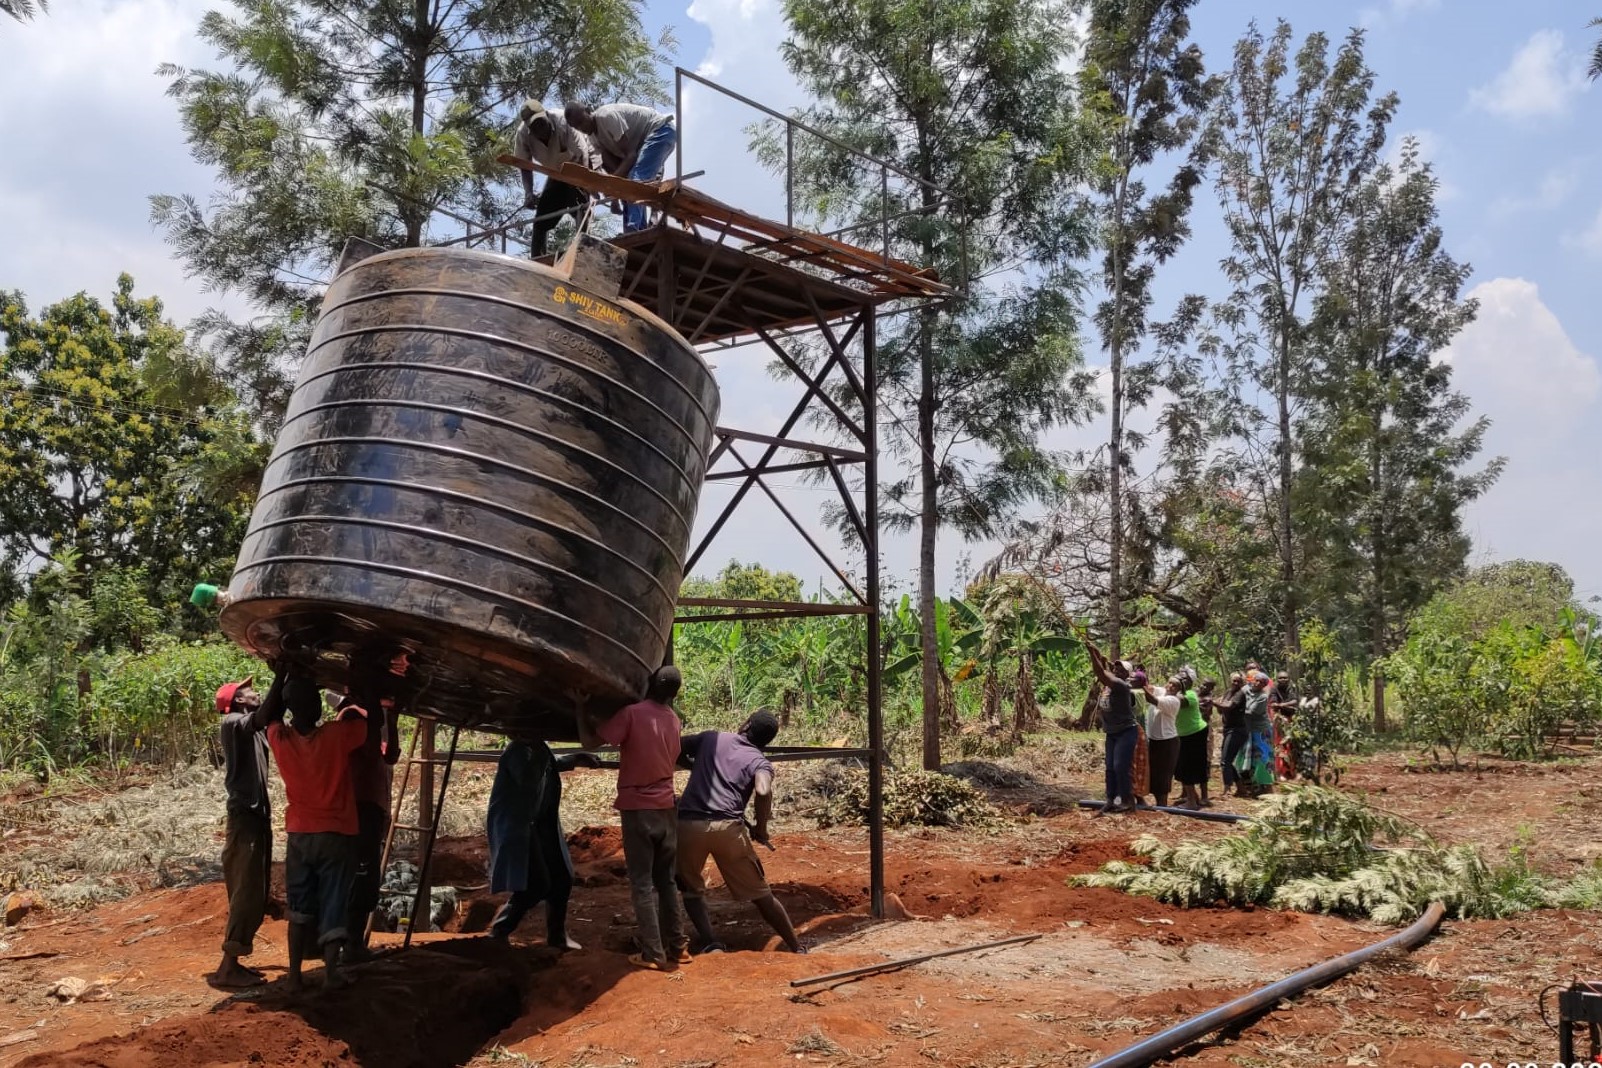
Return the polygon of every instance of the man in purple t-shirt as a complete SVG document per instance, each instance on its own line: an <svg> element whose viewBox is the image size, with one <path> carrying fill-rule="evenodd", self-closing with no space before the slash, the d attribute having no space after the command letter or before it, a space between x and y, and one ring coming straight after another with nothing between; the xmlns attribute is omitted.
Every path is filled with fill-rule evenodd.
<svg viewBox="0 0 1602 1068"><path fill-rule="evenodd" d="M581 744L588 750L607 744L619 747L618 791L614 806L620 813L625 861L639 932L640 952L628 958L635 967L664 971L691 960L684 931L675 881L677 830L673 776L679 754L681 722L671 706L682 684L679 670L667 665L652 675L645 700L626 706L599 724L581 712L577 722Z"/></svg>
<svg viewBox="0 0 1602 1068"><path fill-rule="evenodd" d="M691 776L678 805L678 877L686 910L702 943L697 952L713 952L725 949L716 939L705 899L704 865L712 857L734 901L750 901L792 952L805 953L783 905L774 897L752 843L753 838L772 849L768 829L772 808L773 765L762 752L778 733L778 721L769 711L759 709L735 733L708 731L683 737L680 761L691 768ZM744 813L754 794L756 800L754 824L747 824Z"/></svg>

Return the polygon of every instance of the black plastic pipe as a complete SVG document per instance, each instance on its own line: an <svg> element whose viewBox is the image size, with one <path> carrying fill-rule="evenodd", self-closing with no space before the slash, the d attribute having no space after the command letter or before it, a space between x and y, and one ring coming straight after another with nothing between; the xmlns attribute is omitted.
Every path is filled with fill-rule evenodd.
<svg viewBox="0 0 1602 1068"><path fill-rule="evenodd" d="M1188 1044L1214 1032L1244 1020L1286 998L1346 975L1371 959L1393 948L1411 949L1429 937L1443 919L1445 908L1439 901L1430 904L1421 918L1405 929L1381 941L1306 969L1212 1010L1194 1017L1093 1063L1089 1068L1142 1068L1166 1057Z"/></svg>
<svg viewBox="0 0 1602 1068"><path fill-rule="evenodd" d="M1251 821L1258 817L1246 814L1197 810L1168 806L1151 806L1142 804L1138 806L1138 811L1152 811L1220 823L1235 823ZM1079 800L1078 805L1085 808L1100 809L1105 807L1106 802L1090 800Z"/></svg>

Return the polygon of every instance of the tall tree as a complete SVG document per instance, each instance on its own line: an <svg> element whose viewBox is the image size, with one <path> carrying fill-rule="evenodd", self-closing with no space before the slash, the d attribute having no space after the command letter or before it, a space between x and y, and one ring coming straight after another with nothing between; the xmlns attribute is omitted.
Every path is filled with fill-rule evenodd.
<svg viewBox="0 0 1602 1068"><path fill-rule="evenodd" d="M1588 66L1588 76L1592 81L1602 77L1602 35L1599 35L1598 39L1593 48ZM1595 18L1588 23L1588 27L1593 29L1602 28L1602 18Z"/></svg>
<svg viewBox="0 0 1602 1068"><path fill-rule="evenodd" d="M48 10L48 0L0 0L0 12L5 14L20 22L30 21L38 13Z"/></svg>
<svg viewBox="0 0 1602 1068"><path fill-rule="evenodd" d="M1182 161L1164 191L1148 197L1141 171L1151 166L1158 155L1182 149L1190 142L1216 86L1205 77L1201 48L1188 41L1190 0L1092 0L1089 33L1080 79L1086 119L1100 128L1100 143L1106 146L1093 171L1103 250L1102 283L1106 294L1095 316L1108 361L1111 385L1107 488L1110 529L1107 558L1107 644L1114 658L1120 654L1124 596L1123 569L1125 512L1124 479L1129 463L1125 448L1124 415L1150 395L1149 383L1125 392L1125 361L1134 352L1146 330L1155 268L1174 254L1189 235L1188 215L1194 187L1202 180L1201 161L1193 156Z"/></svg>
<svg viewBox="0 0 1602 1068"><path fill-rule="evenodd" d="M1344 225L1349 203L1376 166L1397 101L1394 94L1373 98L1374 75L1363 59L1363 31L1353 29L1330 62L1328 38L1315 32L1291 55L1291 26L1282 19L1267 39L1254 23L1236 45L1233 67L1209 129L1218 160L1217 187L1233 246L1222 267L1235 288L1223 311L1229 324L1250 335L1250 343L1233 350L1242 357L1237 377L1254 383L1267 394L1268 410L1261 422L1271 444L1273 465L1265 474L1275 506L1285 653L1292 665L1299 647L1297 547L1292 514L1296 401L1308 358L1306 314L1318 287L1319 262Z"/></svg>
<svg viewBox="0 0 1602 1068"><path fill-rule="evenodd" d="M1479 453L1488 419L1468 421L1469 400L1451 387L1450 365L1439 360L1440 352L1475 315L1476 305L1459 297L1471 269L1445 252L1435 201L1438 182L1412 138L1405 140L1397 166L1382 165L1347 203L1347 228L1320 271L1322 287L1309 328L1308 415L1299 431L1304 464L1294 512L1308 547L1310 597L1324 617L1358 641L1372 664L1374 729L1386 730L1382 659L1398 646L1406 617L1463 569L1470 545L1461 523L1463 509L1493 482L1502 465L1497 459L1477 473L1463 470Z"/></svg>
<svg viewBox="0 0 1602 1068"><path fill-rule="evenodd" d="M219 428L228 425L230 396L211 390L212 407L168 408L152 378L171 378L174 368L189 361L182 332L164 319L159 300L135 297L132 278L122 275L110 310L82 293L31 317L20 294L0 295L0 399L0 570L12 579L65 552L81 574L142 568L151 600L169 602L204 569L230 563L248 515L254 485L243 494L217 494L192 477L194 467L215 445Z"/></svg>
<svg viewBox="0 0 1602 1068"><path fill-rule="evenodd" d="M508 218L522 202L505 170L494 162L501 141L524 97L658 96L657 52L642 32L638 0L238 0L234 14L208 11L198 30L216 49L223 66L217 72L165 66L194 158L216 170L221 190L206 207L190 196L153 196L152 215L193 274L218 291L240 293L264 314L243 324L214 311L198 324L226 357L237 386L250 389L269 419L281 412L290 382L285 370L302 351L323 285L348 237L361 237L384 247L419 246L435 232L438 207L468 218Z"/></svg>
<svg viewBox="0 0 1602 1068"><path fill-rule="evenodd" d="M791 32L781 51L792 73L819 102L800 116L841 140L916 175L921 185L881 200L880 179L823 146L807 146L795 176L798 188L816 205L852 204L900 217L888 226L894 251L936 271L963 292L960 297L884 323L879 340L881 403L888 411L882 448L906 466L884 489L886 526L917 529L924 766L940 766L940 689L936 608L936 546L943 525L966 537L992 535L1011 511L1053 485L1057 469L1039 439L1048 428L1087 416L1091 403L1077 340L1077 282L1070 265L1085 252L1087 233L1075 188L1084 179L1086 147L1067 68L1072 4L1050 0L785 0Z"/></svg>

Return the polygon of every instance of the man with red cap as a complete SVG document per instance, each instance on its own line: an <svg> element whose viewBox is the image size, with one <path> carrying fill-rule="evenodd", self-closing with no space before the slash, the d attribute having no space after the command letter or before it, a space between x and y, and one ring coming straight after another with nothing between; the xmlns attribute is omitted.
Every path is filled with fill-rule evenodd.
<svg viewBox="0 0 1602 1068"><path fill-rule="evenodd" d="M259 715L263 700L253 688L253 677L221 686L215 694L215 708L221 716L219 735L225 766L226 828L222 862L229 908L220 964L209 980L218 987L237 988L259 985L266 981L260 971L241 964L239 958L252 954L254 937L262 924L268 900L272 844L271 813L267 782L268 746L263 731L267 721Z"/></svg>

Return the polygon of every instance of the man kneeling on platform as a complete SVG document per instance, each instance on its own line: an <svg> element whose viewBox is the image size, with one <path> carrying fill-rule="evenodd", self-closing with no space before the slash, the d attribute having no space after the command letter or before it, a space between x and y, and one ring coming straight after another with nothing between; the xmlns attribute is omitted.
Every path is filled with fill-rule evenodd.
<svg viewBox="0 0 1602 1068"><path fill-rule="evenodd" d="M369 719L359 706L346 707L337 722L319 726L324 707L320 690L311 676L288 676L288 667L275 666L275 682L263 704L268 741L285 786L287 843L285 869L288 910L289 986L298 990L306 951L320 947L325 964L325 986L331 988L347 985L338 962L349 938L348 910L357 862L359 825L351 772L351 754L366 744L379 727L377 717ZM292 728L282 722L286 706L292 717Z"/></svg>
<svg viewBox="0 0 1602 1068"><path fill-rule="evenodd" d="M680 763L691 768L691 776L678 804L678 839L677 872L686 910L702 943L694 952L722 952L725 947L716 938L705 899L704 866L709 856L714 860L728 890L736 901L750 901L792 952L805 953L783 905L774 897L752 843L753 839L771 848L767 827L772 813L773 766L762 752L778 733L778 721L769 711L759 710L735 733L708 731L682 738ZM755 795L755 823L747 824L744 811Z"/></svg>

